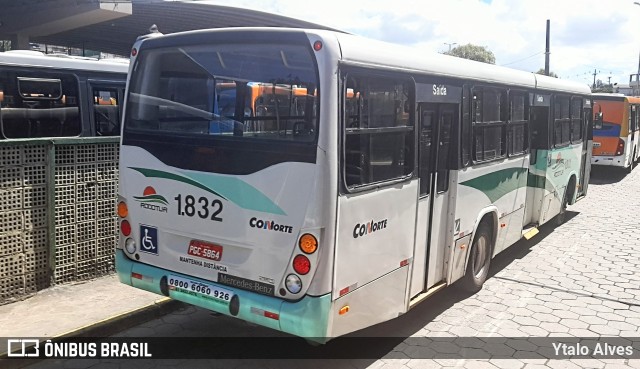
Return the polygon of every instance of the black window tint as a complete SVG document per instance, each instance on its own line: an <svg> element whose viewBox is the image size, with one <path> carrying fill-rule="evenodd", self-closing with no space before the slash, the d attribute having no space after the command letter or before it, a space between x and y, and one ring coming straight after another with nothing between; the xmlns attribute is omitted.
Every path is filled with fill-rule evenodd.
<svg viewBox="0 0 640 369"><path fill-rule="evenodd" d="M571 128L570 126L571 132L571 142L580 142L582 138L582 123L581 115L583 110L582 107L582 98L574 97L571 101Z"/></svg>
<svg viewBox="0 0 640 369"><path fill-rule="evenodd" d="M93 87L94 121L97 136L101 136L120 135L120 125L121 113L118 88L114 87Z"/></svg>
<svg viewBox="0 0 640 369"><path fill-rule="evenodd" d="M507 139L508 155L516 155L525 153L528 148L529 107L528 105L527 96L524 92L514 91L510 91L510 103L511 111L509 124L507 134Z"/></svg>
<svg viewBox="0 0 640 369"><path fill-rule="evenodd" d="M486 161L495 159L504 156L503 141L503 131L504 127L499 125L489 126L480 129L476 129L475 142L476 151L475 149L476 160L481 161Z"/></svg>
<svg viewBox="0 0 640 369"><path fill-rule="evenodd" d="M440 127L438 153L437 176L436 191L439 193L447 191L449 186L449 169L448 160L451 154L450 152L452 147L451 144L451 136L452 126L454 123L454 112L449 111L441 113L442 118Z"/></svg>
<svg viewBox="0 0 640 369"><path fill-rule="evenodd" d="M467 86L463 86L463 105L462 109L463 113L462 122L460 143L461 145L461 163L463 167L468 166L471 162L471 142L470 138L471 132L471 118L470 111L469 90Z"/></svg>
<svg viewBox="0 0 640 369"><path fill-rule="evenodd" d="M124 130L152 131L156 134L172 135L215 136L242 142L261 140L275 140L296 143L314 142L317 136L317 115L319 92L315 64L307 46L283 44L212 44L186 46L179 49L152 49L140 54L136 70L132 73L130 87L127 126Z"/></svg>
<svg viewBox="0 0 640 369"><path fill-rule="evenodd" d="M571 130L570 107L570 101L568 97L564 96L555 96L554 103L554 143L556 147L569 144L571 140Z"/></svg>
<svg viewBox="0 0 640 369"><path fill-rule="evenodd" d="M345 135L345 181L348 187L355 187L377 182L395 179L409 175L413 171L414 153L413 125L411 121L412 101L410 97L410 85L407 80L376 76L356 75L347 77L344 100L346 120Z"/></svg>
<svg viewBox="0 0 640 369"><path fill-rule="evenodd" d="M526 124L514 124L509 126L508 134L508 138L507 140L509 149L508 150L509 155L515 155L524 153L528 147L526 135Z"/></svg>
<svg viewBox="0 0 640 369"><path fill-rule="evenodd" d="M476 89L473 96L474 104L474 122L492 122L501 121L502 101L502 94L495 90L489 89Z"/></svg>
<svg viewBox="0 0 640 369"><path fill-rule="evenodd" d="M511 121L525 121L525 95L520 93L512 93L511 97L512 101L511 107L512 107L511 117Z"/></svg>
<svg viewBox="0 0 640 369"><path fill-rule="evenodd" d="M2 97L0 101L0 126L3 138L24 138L47 137L76 136L80 134L82 129L81 125L78 92L78 81L74 75L63 73L8 71L0 73L0 90Z"/></svg>
<svg viewBox="0 0 640 369"><path fill-rule="evenodd" d="M472 109L473 125L474 147L474 160L479 161L486 161L504 157L506 148L505 143L506 134L505 130L506 122L506 109L504 109L504 101L506 101L506 91L498 89L477 87L473 89L472 96Z"/></svg>
<svg viewBox="0 0 640 369"><path fill-rule="evenodd" d="M431 176L430 170L432 158L433 125L436 118L436 112L429 110L422 112L421 125L419 141L419 156L420 154L419 162L420 190L420 194L424 195L429 193Z"/></svg>

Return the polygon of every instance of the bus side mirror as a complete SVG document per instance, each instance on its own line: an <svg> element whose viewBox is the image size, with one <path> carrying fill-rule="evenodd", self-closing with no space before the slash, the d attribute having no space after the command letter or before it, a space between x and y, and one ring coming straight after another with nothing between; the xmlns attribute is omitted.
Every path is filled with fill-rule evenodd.
<svg viewBox="0 0 640 369"><path fill-rule="evenodd" d="M595 113L594 125L594 129L601 129L603 125L603 114L602 112L599 112Z"/></svg>

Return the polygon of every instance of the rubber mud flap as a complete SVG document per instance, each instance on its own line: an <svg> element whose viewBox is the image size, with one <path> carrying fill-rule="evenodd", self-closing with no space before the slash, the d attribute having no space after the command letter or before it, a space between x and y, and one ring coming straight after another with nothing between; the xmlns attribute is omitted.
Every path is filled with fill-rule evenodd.
<svg viewBox="0 0 640 369"><path fill-rule="evenodd" d="M169 296L169 290L167 280L167 276L163 276L160 281L160 289L163 295L168 296Z"/></svg>
<svg viewBox="0 0 640 369"><path fill-rule="evenodd" d="M232 316L237 316L239 312L240 306L239 297L236 295L234 295L231 300L229 304L229 311Z"/></svg>

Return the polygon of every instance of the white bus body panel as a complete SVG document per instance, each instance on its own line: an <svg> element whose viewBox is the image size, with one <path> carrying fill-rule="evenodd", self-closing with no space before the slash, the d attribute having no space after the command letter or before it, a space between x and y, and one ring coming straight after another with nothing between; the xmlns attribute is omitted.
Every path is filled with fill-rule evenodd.
<svg viewBox="0 0 640 369"><path fill-rule="evenodd" d="M335 300L331 311L329 337L336 337L395 318L406 312L405 299L409 268L406 266L395 270ZM348 305L348 312L341 315L339 310Z"/></svg>
<svg viewBox="0 0 640 369"><path fill-rule="evenodd" d="M460 172L456 206L456 218L460 223L460 232L456 234L456 238L463 237L471 233L477 228L478 216L482 211L490 206L495 206L497 212L498 224L494 224L494 237L498 242L494 250L494 255L503 250L506 246L520 239L525 213L524 209L527 191L528 155L507 159L497 162L492 162L485 165L480 164L465 169ZM519 233L514 232L518 229Z"/></svg>
<svg viewBox="0 0 640 369"><path fill-rule="evenodd" d="M131 236L138 244L142 244L142 229L155 228L157 232L155 252L139 252L139 261L208 280L217 281L221 272L257 281L271 281L276 291L284 285L284 277L293 270L290 261L292 253L298 253L296 245L301 232L311 232L322 242L321 220L317 216L307 216L313 193L317 192L316 165L301 163L281 163L249 175L240 176L214 175L174 168L164 164L143 149L124 145L121 149L121 157L127 157L126 164L119 169L122 176L120 193L128 200L130 219L144 219L144 224L133 223ZM241 186L240 194L236 198L222 199L203 189L165 175L161 177L147 177L134 168L146 168L167 173L201 183L218 183L223 189L225 180L229 179ZM221 261L208 260L192 256L189 250L191 239L214 243L223 247ZM218 198L224 206L219 216L223 221L214 221L209 218L203 219L197 214L204 209L200 203L201 198L209 199L209 203ZM165 199L165 204L149 206L142 193L149 186ZM188 194L196 199L195 216L185 216L185 198ZM289 228L285 231L257 226L256 221L271 222ZM317 253L309 256L313 264L317 265ZM182 214L178 208L177 196L181 196ZM270 205L259 210L257 203ZM308 282L313 275L303 277Z"/></svg>
<svg viewBox="0 0 640 369"><path fill-rule="evenodd" d="M352 291L369 283L399 268L402 262L412 258L414 241L414 230L418 181L414 180L379 189L339 196L337 221L338 225L335 258L333 295L335 299L345 294L345 289ZM400 306L404 306L404 299L394 302Z"/></svg>

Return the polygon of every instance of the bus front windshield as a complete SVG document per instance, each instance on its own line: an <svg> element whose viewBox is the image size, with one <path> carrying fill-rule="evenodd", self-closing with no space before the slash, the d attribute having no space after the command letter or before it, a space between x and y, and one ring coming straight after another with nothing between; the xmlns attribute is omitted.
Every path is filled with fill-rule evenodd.
<svg viewBox="0 0 640 369"><path fill-rule="evenodd" d="M142 51L132 74L124 131L152 131L159 134L200 135L223 137L235 139L281 140L299 142L313 142L317 136L317 115L319 96L317 71L309 47L299 45L263 44L218 44L153 49Z"/></svg>

